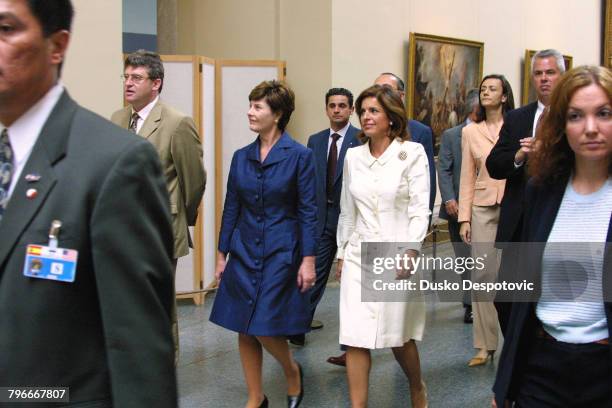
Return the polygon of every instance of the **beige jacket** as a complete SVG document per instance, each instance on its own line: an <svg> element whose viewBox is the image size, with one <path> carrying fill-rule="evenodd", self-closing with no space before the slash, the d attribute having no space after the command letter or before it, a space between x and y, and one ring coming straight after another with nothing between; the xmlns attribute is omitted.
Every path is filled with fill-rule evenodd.
<svg viewBox="0 0 612 408"><path fill-rule="evenodd" d="M471 212L472 206L492 206L496 204L500 204L504 194L505 180L495 180L490 177L485 164L487 158L498 139L499 135L490 135L485 122L472 123L462 129L462 163L461 167L458 222L471 221Z"/></svg>
<svg viewBox="0 0 612 408"><path fill-rule="evenodd" d="M187 254L192 243L188 227L195 225L199 206L205 189L206 177L202 159L203 155L202 146L193 120L189 117L159 101L153 108L140 130L139 135L151 142L155 147L159 155L166 180L170 198L170 205L173 218L174 246L174 257L178 258ZM111 121L123 128L128 129L133 107L128 106L112 114Z"/></svg>

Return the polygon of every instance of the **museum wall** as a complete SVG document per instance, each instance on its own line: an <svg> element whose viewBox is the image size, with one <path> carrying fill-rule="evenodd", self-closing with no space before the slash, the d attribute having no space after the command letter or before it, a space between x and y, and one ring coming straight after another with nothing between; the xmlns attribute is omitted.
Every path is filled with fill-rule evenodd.
<svg viewBox="0 0 612 408"><path fill-rule="evenodd" d="M394 71L406 77L408 66L408 39L410 31L480 41L485 43L484 73L499 72L507 76L515 92L515 99L520 100L522 58L526 48L535 49L553 47L574 58L574 65L599 63L601 46L601 0L518 0L511 2L480 0L381 0L374 2L359 0L318 0L306 2L287 0L228 0L221 2L210 0L179 0L179 30L178 49L180 53L194 53L216 58L245 59L282 59L287 61L288 80L296 92L298 108L289 129L296 138L304 142L310 134L326 126L321 97L330 86L345 86L357 94L372 82L380 71Z"/></svg>
<svg viewBox="0 0 612 408"><path fill-rule="evenodd" d="M73 98L82 105L107 118L117 109L122 106L122 83L120 77L122 70L122 0L93 1L89 0L73 0L75 11L75 17L71 42L62 74L62 80Z"/></svg>
<svg viewBox="0 0 612 408"><path fill-rule="evenodd" d="M356 92L368 85L378 72L385 71L400 72L405 79L408 68L408 38L410 32L438 35L484 42L484 74L499 73L506 75L512 86L516 101L520 101L522 62L525 49L557 48L563 53L573 56L574 66L585 64L598 64L600 60L601 38L601 0L519 0L511 2L480 0L431 0L425 1L379 0L377 7L357 7L354 0L333 0L334 21L338 20L337 16L345 15L348 20L345 24L334 24L332 35L333 50L332 79L334 83L344 83Z"/></svg>

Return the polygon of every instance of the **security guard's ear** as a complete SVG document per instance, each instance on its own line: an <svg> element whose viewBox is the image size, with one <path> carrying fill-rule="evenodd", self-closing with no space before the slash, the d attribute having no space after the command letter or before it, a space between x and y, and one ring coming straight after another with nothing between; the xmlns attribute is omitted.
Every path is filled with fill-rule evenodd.
<svg viewBox="0 0 612 408"><path fill-rule="evenodd" d="M48 36L48 47L50 62L53 65L60 65L63 61L69 44L70 38L70 32L66 30L60 30Z"/></svg>

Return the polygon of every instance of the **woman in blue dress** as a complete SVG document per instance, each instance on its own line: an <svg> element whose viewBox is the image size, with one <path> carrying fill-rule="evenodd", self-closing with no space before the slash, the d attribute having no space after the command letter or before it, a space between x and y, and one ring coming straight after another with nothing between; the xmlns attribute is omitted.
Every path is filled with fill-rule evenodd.
<svg viewBox="0 0 612 408"><path fill-rule="evenodd" d="M248 112L249 128L258 134L256 141L234 152L229 174L217 255L216 278L220 282L210 318L212 322L238 333L240 355L249 395L246 407L267 407L268 402L262 388L262 349L268 352L282 365L287 381L288 407L298 407L303 397L302 369L292 356L285 336L306 333L310 328L310 299L309 290L315 282L316 212L314 163L311 151L292 139L285 129L294 108L294 94L285 84L275 81L264 81L253 89L249 95L250 107Z"/></svg>

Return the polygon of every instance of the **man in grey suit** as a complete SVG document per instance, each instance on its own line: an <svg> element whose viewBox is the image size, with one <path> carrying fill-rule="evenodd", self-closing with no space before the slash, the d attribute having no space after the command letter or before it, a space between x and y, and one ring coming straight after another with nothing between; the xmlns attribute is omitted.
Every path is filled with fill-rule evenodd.
<svg viewBox="0 0 612 408"><path fill-rule="evenodd" d="M177 395L170 320L173 286L171 265L172 241L168 196L157 154L151 144L75 104L59 81L60 69L69 43L73 9L70 0L0 0L0 159L0 386L13 388L30 387L67 387L69 391L59 403L63 406L98 407L177 407ZM0 404L8 402L8 393L2 393Z"/></svg>
<svg viewBox="0 0 612 408"><path fill-rule="evenodd" d="M469 257L471 253L470 246L463 242L459 234L459 225L457 221L458 211L458 203L462 155L461 138L462 130L466 125L475 120L479 107L479 93L478 89L472 89L467 94L465 107L466 121L458 126L448 129L442 133L440 149L438 159L438 170L439 186L443 204L440 208L439 217L448 221L449 233L456 257ZM463 305L465 309L464 318L464 323L472 323L471 297L469 291L464 291ZM469 279L469 271L465 271L463 279Z"/></svg>

